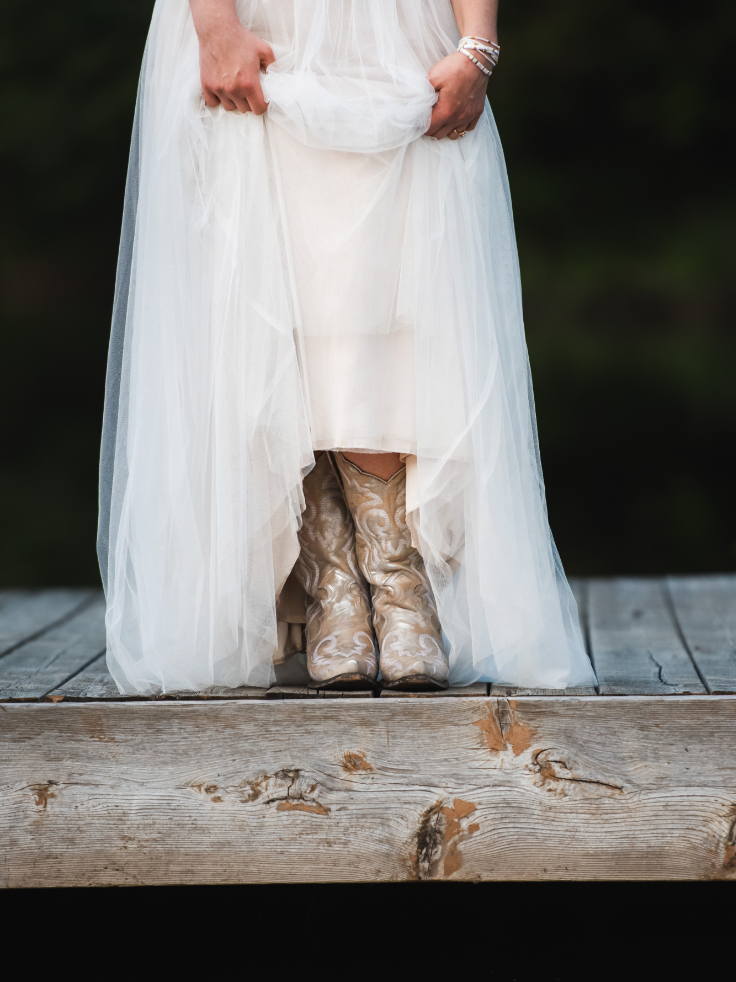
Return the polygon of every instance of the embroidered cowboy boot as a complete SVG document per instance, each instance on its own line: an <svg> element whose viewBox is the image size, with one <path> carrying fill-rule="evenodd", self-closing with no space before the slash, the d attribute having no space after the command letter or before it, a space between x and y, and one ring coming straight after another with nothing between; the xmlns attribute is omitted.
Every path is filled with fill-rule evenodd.
<svg viewBox="0 0 736 982"><path fill-rule="evenodd" d="M306 505L299 537L301 552L294 571L308 596L306 635L310 687L324 689L375 689L378 670L368 585L357 564L354 526L333 467L331 453L324 453L304 481Z"/></svg>
<svg viewBox="0 0 736 982"><path fill-rule="evenodd" d="M342 483L343 493L355 525L356 548L360 569L370 584L373 607L373 623L380 650L380 665L384 688L425 691L448 688L449 667L443 645L436 605L421 556L411 544L411 535L406 523L406 472L404 467L387 481L365 472L339 452L334 457Z"/></svg>

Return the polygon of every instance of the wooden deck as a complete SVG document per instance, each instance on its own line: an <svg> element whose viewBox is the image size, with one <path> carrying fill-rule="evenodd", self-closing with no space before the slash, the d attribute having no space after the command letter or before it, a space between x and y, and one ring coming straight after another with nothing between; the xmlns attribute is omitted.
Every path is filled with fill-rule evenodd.
<svg viewBox="0 0 736 982"><path fill-rule="evenodd" d="M120 697L106 670L102 597L91 590L0 591L0 820L1 886L423 880L592 879L736 879L736 575L584 581L575 584L584 632L599 681L599 688L558 692L480 685L425 696L316 693L306 688L294 663L272 689L225 689L147 699Z"/></svg>

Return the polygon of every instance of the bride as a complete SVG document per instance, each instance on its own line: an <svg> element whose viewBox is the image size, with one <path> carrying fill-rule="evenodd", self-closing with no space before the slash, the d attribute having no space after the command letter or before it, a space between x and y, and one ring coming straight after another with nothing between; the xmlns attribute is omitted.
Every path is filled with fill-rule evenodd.
<svg viewBox="0 0 736 982"><path fill-rule="evenodd" d="M518 265L503 155L485 92L499 55L495 0L189 0L157 0L144 57L132 140L108 370L101 467L100 559L107 600L108 663L120 690L133 694L273 683L276 665L305 650L311 685L339 689L385 687L426 690L483 680L555 688L592 683L594 677L580 637L575 605L548 527L522 318Z"/></svg>

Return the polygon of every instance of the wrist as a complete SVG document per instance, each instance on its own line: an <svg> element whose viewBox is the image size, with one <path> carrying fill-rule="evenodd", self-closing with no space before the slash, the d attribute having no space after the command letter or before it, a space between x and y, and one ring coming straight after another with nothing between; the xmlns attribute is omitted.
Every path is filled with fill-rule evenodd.
<svg viewBox="0 0 736 982"><path fill-rule="evenodd" d="M215 3L210 0L190 0L190 4L195 30L200 41L210 43L235 32L244 30L243 26L238 17L234 2Z"/></svg>
<svg viewBox="0 0 736 982"><path fill-rule="evenodd" d="M498 44L498 34L496 18L466 16L465 18L456 15L456 21L461 37L481 37L492 43Z"/></svg>
<svg viewBox="0 0 736 982"><path fill-rule="evenodd" d="M461 31L461 37L478 37L483 38L492 43L498 44L498 33L495 27L492 31L488 26L484 31L482 26L472 24L465 30Z"/></svg>
<svg viewBox="0 0 736 982"><path fill-rule="evenodd" d="M501 47L487 38L479 36L463 36L460 40L457 50L487 77L490 77L498 62Z"/></svg>

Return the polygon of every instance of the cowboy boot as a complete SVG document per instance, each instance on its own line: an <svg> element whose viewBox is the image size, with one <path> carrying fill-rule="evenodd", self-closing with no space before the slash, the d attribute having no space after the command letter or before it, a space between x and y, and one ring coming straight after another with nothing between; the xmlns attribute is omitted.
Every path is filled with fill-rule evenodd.
<svg viewBox="0 0 736 982"><path fill-rule="evenodd" d="M299 538L301 550L294 572L308 595L306 641L310 687L322 689L375 689L378 671L372 622L369 588L359 569L356 556L354 527L334 471L330 453L324 453L304 481L305 507Z"/></svg>
<svg viewBox="0 0 736 982"><path fill-rule="evenodd" d="M339 452L334 457L342 483L343 493L355 525L356 549L360 569L370 584L373 607L373 623L380 650L380 665L384 688L426 691L448 688L449 667L443 644L436 604L421 556L411 544L411 535L406 523L406 472L404 467L387 481L365 472Z"/></svg>

